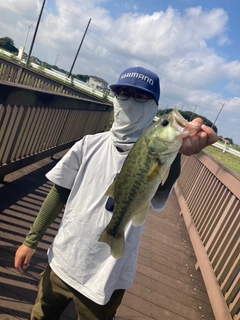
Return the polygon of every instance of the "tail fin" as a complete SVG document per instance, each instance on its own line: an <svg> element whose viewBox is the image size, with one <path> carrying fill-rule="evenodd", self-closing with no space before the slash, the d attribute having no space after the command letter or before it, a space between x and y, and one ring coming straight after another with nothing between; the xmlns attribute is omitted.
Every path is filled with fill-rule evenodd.
<svg viewBox="0 0 240 320"><path fill-rule="evenodd" d="M115 237L109 233L108 233L106 229L105 229L99 239L98 242L102 242L108 244L110 247L112 256L116 259L118 259L122 257L124 252L124 244L125 246L124 239L124 234L123 232Z"/></svg>

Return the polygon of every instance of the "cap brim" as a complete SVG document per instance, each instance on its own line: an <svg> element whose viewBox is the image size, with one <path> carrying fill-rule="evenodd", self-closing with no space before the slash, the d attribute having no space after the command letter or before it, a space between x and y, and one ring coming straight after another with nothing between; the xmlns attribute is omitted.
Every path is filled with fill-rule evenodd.
<svg viewBox="0 0 240 320"><path fill-rule="evenodd" d="M150 91L139 86L127 84L126 85L122 84L121 85L117 84L114 84L109 86L111 90L115 93L119 90L121 89L119 88L128 87L135 88L148 93L152 96L153 96L155 101L156 101L156 102L158 106L158 103L157 96L155 95Z"/></svg>

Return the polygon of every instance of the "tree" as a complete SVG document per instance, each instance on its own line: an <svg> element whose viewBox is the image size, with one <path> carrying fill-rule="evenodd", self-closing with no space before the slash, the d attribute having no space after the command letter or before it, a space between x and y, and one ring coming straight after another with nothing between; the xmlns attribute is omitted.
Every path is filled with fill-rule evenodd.
<svg viewBox="0 0 240 320"><path fill-rule="evenodd" d="M11 38L7 37L2 37L4 38L0 38L0 47L4 49L13 53L17 53L18 51L19 50L15 47L14 42Z"/></svg>
<svg viewBox="0 0 240 320"><path fill-rule="evenodd" d="M87 82L89 78L89 76L87 75L77 74L75 75L74 75L76 79L81 80L79 81Z"/></svg>
<svg viewBox="0 0 240 320"><path fill-rule="evenodd" d="M218 129L217 128L210 120L203 116L196 114L197 113L192 114L192 111L184 111L178 110L179 112L186 120L191 121L195 118L199 117L203 119L205 125L206 125L213 128L213 130L217 133ZM171 108L170 108L163 110L159 110L157 116L160 116L165 113L170 113L173 109ZM213 127L212 126L213 124Z"/></svg>
<svg viewBox="0 0 240 320"><path fill-rule="evenodd" d="M230 145L234 145L234 143L232 139L232 138L225 137L221 136L219 136L219 140L222 142L229 143Z"/></svg>

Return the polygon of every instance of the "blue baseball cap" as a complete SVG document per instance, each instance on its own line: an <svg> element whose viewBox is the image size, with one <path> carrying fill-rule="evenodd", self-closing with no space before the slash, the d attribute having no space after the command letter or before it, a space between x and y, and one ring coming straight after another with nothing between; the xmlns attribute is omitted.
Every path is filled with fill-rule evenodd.
<svg viewBox="0 0 240 320"><path fill-rule="evenodd" d="M111 90L115 93L121 88L124 87L130 87L139 89L147 92L154 97L155 101L156 101L157 105L160 97L160 86L159 79L158 75L153 72L142 67L132 67L134 68L129 68L123 71L120 76L117 83L109 86Z"/></svg>

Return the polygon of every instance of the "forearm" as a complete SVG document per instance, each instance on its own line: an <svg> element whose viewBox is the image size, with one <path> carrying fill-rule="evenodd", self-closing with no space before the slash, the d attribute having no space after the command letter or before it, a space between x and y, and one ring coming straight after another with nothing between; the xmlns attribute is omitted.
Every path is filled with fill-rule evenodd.
<svg viewBox="0 0 240 320"><path fill-rule="evenodd" d="M43 203L41 208L33 224L30 228L30 230L25 239L24 244L29 247L34 249L37 248L38 243L49 227L59 214L64 206L66 202L70 192L70 190L56 185L53 186L48 195Z"/></svg>

